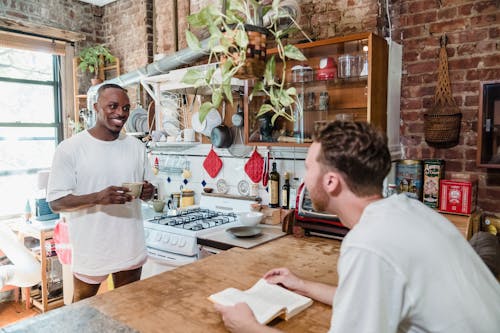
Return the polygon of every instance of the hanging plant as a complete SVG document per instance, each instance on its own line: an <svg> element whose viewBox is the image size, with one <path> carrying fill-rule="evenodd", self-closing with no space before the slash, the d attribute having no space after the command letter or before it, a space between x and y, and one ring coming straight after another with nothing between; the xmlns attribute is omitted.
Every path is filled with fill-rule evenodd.
<svg viewBox="0 0 500 333"><path fill-rule="evenodd" d="M211 100L203 103L200 108L200 121L203 121L209 111L213 108L218 108L224 98L233 104L231 82L232 78L248 79L253 78L257 79L250 97L257 93L264 94L268 97L268 102L262 105L257 116L263 115L268 112L273 112L272 123L280 116L291 121L295 120L291 107L296 98L296 91L294 87L287 88L285 84L286 64L287 58L305 62L306 58L298 48L290 44L284 46L282 38L297 30L302 31L297 23L287 10L281 7L281 0L267 1L245 0L226 0L226 12L222 11L212 4L206 6L197 13L188 16L188 23L193 27L207 29L210 35L208 44L209 52L208 64L218 63L218 68L210 67L206 70L189 69L181 81L198 87L203 86L210 86L212 93ZM273 38L278 51L277 55L282 65L280 73L276 73L276 59L274 55L267 59L266 54L266 46L267 38ZM191 49L202 52L201 42L189 29L186 34L188 44ZM283 19L289 21L292 25L282 26ZM266 24L259 25L262 20Z"/></svg>

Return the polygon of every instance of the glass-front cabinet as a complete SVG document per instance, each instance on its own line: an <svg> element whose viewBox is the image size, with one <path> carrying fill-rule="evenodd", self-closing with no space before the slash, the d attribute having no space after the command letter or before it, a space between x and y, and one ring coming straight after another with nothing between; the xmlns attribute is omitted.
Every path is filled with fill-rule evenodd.
<svg viewBox="0 0 500 333"><path fill-rule="evenodd" d="M289 111L293 116L294 122L279 116L272 124L272 112L257 117L261 105L266 102L266 96L254 96L250 101L249 97L254 84L251 80L246 83L245 124L246 143L260 145L306 146L311 143L314 130L329 121L340 119L345 120L368 121L386 132L387 114L387 94L388 48L385 40L372 33L362 33L296 45L306 55L307 61L299 61L287 60L285 81L286 87L295 87L297 95L294 103ZM276 74L281 73L282 64L278 64ZM268 52L269 57L278 50L273 49Z"/></svg>
<svg viewBox="0 0 500 333"><path fill-rule="evenodd" d="M481 82L478 127L478 141L477 162L478 166L488 168L496 168L500 169L500 81Z"/></svg>

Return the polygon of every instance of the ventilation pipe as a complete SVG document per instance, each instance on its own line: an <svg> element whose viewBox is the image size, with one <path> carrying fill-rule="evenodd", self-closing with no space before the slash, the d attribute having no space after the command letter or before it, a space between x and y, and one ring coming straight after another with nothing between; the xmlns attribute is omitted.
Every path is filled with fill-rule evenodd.
<svg viewBox="0 0 500 333"><path fill-rule="evenodd" d="M87 93L87 106L89 110L93 110L93 105L96 101L97 93L97 89L103 84L113 83L124 87L139 83L143 78L161 74L165 74L178 67L185 65L189 65L198 60L204 56L209 54L209 49L208 45L209 39L201 40L201 50L195 51L187 47L173 54L167 56L144 67L117 77L106 81L99 85L91 86Z"/></svg>

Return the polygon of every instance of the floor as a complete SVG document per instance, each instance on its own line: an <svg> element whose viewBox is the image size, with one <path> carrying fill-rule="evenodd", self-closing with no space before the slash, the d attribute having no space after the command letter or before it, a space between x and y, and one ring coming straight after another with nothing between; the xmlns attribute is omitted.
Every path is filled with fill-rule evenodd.
<svg viewBox="0 0 500 333"><path fill-rule="evenodd" d="M0 328L14 323L21 320L41 314L33 307L27 310L24 302L6 301L8 302L0 302ZM98 293L99 294L109 291L106 281L102 283Z"/></svg>
<svg viewBox="0 0 500 333"><path fill-rule="evenodd" d="M40 314L33 308L27 310L24 303L18 303L14 301L4 302L0 303L0 327L2 327L16 322L23 319L35 316L35 315Z"/></svg>

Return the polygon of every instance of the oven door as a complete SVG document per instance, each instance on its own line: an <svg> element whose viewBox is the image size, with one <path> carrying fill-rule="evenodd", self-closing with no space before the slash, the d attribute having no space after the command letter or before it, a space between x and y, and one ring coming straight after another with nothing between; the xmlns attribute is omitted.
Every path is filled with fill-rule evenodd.
<svg viewBox="0 0 500 333"><path fill-rule="evenodd" d="M147 247L148 254L148 258L142 269L141 279L145 279L152 276L168 271L172 270L176 268L193 262L197 260L197 256L186 256L172 253Z"/></svg>

